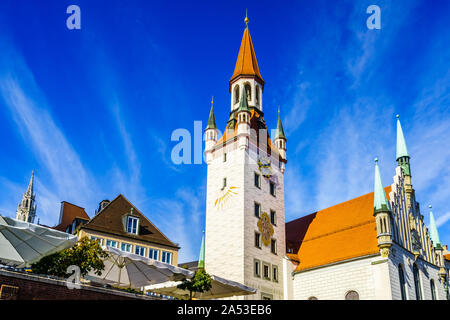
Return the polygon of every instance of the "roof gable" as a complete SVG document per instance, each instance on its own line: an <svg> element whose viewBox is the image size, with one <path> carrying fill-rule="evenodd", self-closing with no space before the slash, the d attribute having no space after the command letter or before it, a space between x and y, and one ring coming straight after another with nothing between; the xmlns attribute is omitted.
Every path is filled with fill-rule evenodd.
<svg viewBox="0 0 450 320"><path fill-rule="evenodd" d="M104 232L132 239L151 242L178 248L178 246L168 239L154 224L121 194L119 194L116 198L103 209L91 220L80 228ZM139 217L139 230L137 235L126 232L124 221L124 216L130 215L132 210L132 216Z"/></svg>
<svg viewBox="0 0 450 320"><path fill-rule="evenodd" d="M297 257L300 262L296 270L299 271L353 258L379 253L376 229L376 222L373 214L374 192L367 194L286 223L286 238L287 248L297 253ZM383 188L387 196L391 190L390 186Z"/></svg>
<svg viewBox="0 0 450 320"><path fill-rule="evenodd" d="M79 218L89 220L90 218L85 211L85 209L76 205L73 204L66 201L62 201L62 203L61 222L56 226L52 228L59 231L65 232L67 227L72 224L73 220L77 218Z"/></svg>

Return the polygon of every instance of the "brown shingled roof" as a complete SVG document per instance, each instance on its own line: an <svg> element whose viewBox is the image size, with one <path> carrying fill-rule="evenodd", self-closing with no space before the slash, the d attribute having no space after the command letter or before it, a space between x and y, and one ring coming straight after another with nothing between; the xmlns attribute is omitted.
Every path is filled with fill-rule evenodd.
<svg viewBox="0 0 450 320"><path fill-rule="evenodd" d="M379 253L377 240L376 223L373 213L374 192L353 199L286 223L286 239L287 249L297 253L297 258L299 262L298 266L295 271L300 271L345 260ZM390 185L384 189L389 200L388 194L391 190Z"/></svg>
<svg viewBox="0 0 450 320"><path fill-rule="evenodd" d="M73 204L66 201L62 201L62 203L61 222L56 226L52 228L59 231L65 232L67 227L72 224L72 223L75 218L79 218L88 220L90 219L89 217L83 208Z"/></svg>
<svg viewBox="0 0 450 320"><path fill-rule="evenodd" d="M175 248L180 248L171 241L158 229L153 225L147 217L143 214L121 194L120 194L85 225L81 226L81 229L85 229L97 231L130 238L134 238L137 240L146 241L163 245ZM131 213L131 208L133 208L133 216L137 216L139 219L139 230L138 235L127 233L123 221L123 217Z"/></svg>

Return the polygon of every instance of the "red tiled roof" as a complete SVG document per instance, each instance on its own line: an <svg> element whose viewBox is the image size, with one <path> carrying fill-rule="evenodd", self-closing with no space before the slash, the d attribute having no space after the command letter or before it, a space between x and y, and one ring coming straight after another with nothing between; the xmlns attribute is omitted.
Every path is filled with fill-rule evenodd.
<svg viewBox="0 0 450 320"><path fill-rule="evenodd" d="M377 244L376 222L373 213L374 193L370 193L359 197L336 205L292 221L286 224L286 243L287 249L297 253L297 259L299 263L296 271L300 271L336 262L363 256L380 253ZM385 190L388 199L391 188L389 185Z"/></svg>

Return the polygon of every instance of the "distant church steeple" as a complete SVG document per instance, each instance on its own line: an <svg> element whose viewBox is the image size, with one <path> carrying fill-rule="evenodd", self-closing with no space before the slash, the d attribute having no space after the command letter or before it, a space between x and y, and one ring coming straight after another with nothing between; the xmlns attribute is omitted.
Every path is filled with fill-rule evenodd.
<svg viewBox="0 0 450 320"><path fill-rule="evenodd" d="M16 215L16 219L22 221L33 223L36 215L36 209L34 189L34 169L32 173L27 190L23 195L22 200L19 204L17 210Z"/></svg>

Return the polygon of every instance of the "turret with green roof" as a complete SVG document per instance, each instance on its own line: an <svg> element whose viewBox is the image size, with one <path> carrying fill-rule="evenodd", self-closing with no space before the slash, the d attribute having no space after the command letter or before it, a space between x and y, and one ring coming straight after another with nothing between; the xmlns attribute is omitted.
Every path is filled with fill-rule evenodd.
<svg viewBox="0 0 450 320"><path fill-rule="evenodd" d="M397 134L396 155L396 162L397 160L399 166L402 168L404 175L409 176L411 175L410 170L410 156L409 156L407 148L405 139L399 118L399 115L397 115Z"/></svg>
<svg viewBox="0 0 450 320"><path fill-rule="evenodd" d="M376 220L377 230L377 238L378 246L381 251L381 256L385 258L389 256L392 244L391 223L391 212L389 204L386 197L385 191L382 184L380 172L378 164L378 158L375 158L375 170L374 193L374 215Z"/></svg>
<svg viewBox="0 0 450 320"><path fill-rule="evenodd" d="M217 129L215 118L213 106L213 99L212 97L211 106L211 107L209 116L207 126L205 129L205 131L209 129Z"/></svg>
<svg viewBox="0 0 450 320"><path fill-rule="evenodd" d="M438 232L437 227L432 210L431 211L432 207L433 206L429 205L430 211L430 218L429 231L430 237L433 243L433 246L437 249L441 249L442 247Z"/></svg>

